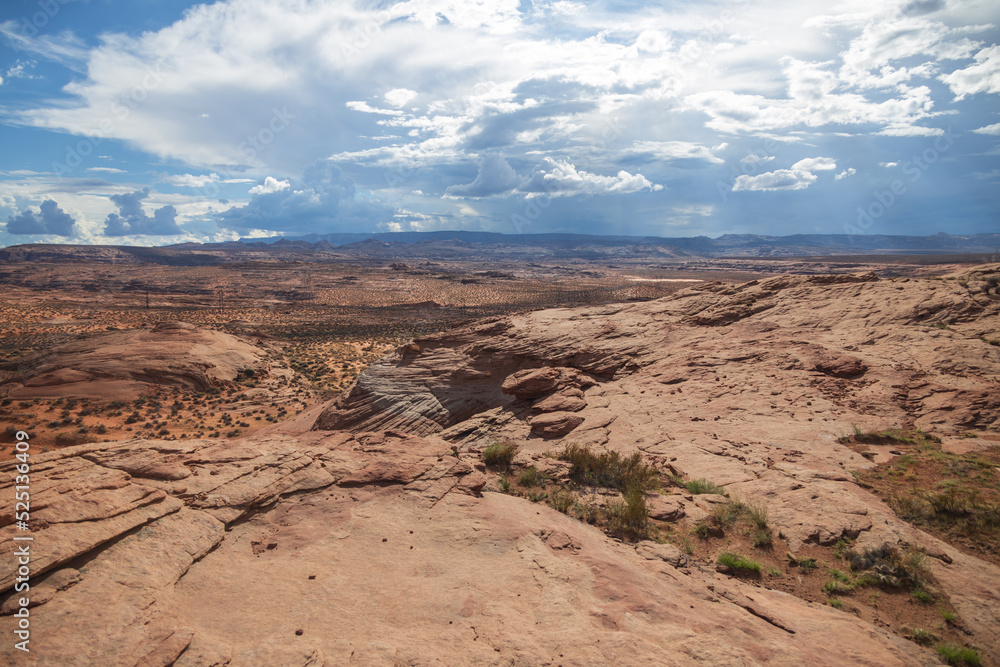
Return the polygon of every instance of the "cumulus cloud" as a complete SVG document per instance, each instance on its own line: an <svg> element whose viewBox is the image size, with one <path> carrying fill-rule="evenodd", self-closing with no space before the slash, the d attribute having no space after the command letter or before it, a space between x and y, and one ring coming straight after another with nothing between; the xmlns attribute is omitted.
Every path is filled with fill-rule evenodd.
<svg viewBox="0 0 1000 667"><path fill-rule="evenodd" d="M418 93L415 91L404 88L398 88L387 91L384 95L385 100L390 106L398 108L407 104L417 97Z"/></svg>
<svg viewBox="0 0 1000 667"><path fill-rule="evenodd" d="M482 156L479 161L479 168L478 173L474 181L468 184L454 185L447 188L445 194L451 197L465 197L478 198L509 193L513 191L523 180L501 155L490 153Z"/></svg>
<svg viewBox="0 0 1000 667"><path fill-rule="evenodd" d="M851 167L839 173L835 176L835 180L841 180L848 177L855 175L857 173L855 168Z"/></svg>
<svg viewBox="0 0 1000 667"><path fill-rule="evenodd" d="M766 172L755 176L747 175L741 175L737 177L733 186L732 191L761 191L798 190L805 189L818 179L815 175L807 171L782 169L772 172Z"/></svg>
<svg viewBox="0 0 1000 667"><path fill-rule="evenodd" d="M281 191L290 187L291 185L289 181L280 181L272 177L267 176L262 184L257 185L249 190L249 194L253 195L268 194Z"/></svg>
<svg viewBox="0 0 1000 667"><path fill-rule="evenodd" d="M152 216L148 216L142 208L142 201L149 197L149 188L130 193L117 195L109 197L118 209L118 213L112 213L107 216L103 233L107 236L152 235L174 235L183 233L176 222L177 211L173 205L167 205L155 210Z"/></svg>
<svg viewBox="0 0 1000 667"><path fill-rule="evenodd" d="M1000 46L993 45L978 52L975 56L975 63L966 68L957 70L940 77L950 88L955 95L957 101L963 99L967 96L979 93L1000 93Z"/></svg>
<svg viewBox="0 0 1000 667"><path fill-rule="evenodd" d="M294 231L300 233L320 233L338 231L374 231L379 223L391 221L395 211L376 200L359 192L351 181L329 160L321 160L305 170L300 183L268 192L254 193L248 205L231 208L216 215L215 220L219 226L240 231L254 229L277 231Z"/></svg>
<svg viewBox="0 0 1000 667"><path fill-rule="evenodd" d="M807 188L817 180L816 171L828 171L837 169L836 161L832 158L818 157L816 158L806 158L794 163L790 169L781 169L756 175L741 175L736 178L731 191L762 191L801 190ZM837 181L854 173L855 169L851 168L834 177Z"/></svg>
<svg viewBox="0 0 1000 667"><path fill-rule="evenodd" d="M605 176L581 170L568 161L546 158L544 167L538 170L523 187L523 191L530 193L547 193L552 196L629 194L644 191L659 191L663 189L662 185L652 183L642 174L634 174L621 170L614 176Z"/></svg>
<svg viewBox="0 0 1000 667"><path fill-rule="evenodd" d="M23 211L19 214L10 216L7 221L6 228L7 233L20 235L31 234L51 234L68 237L75 235L76 230L74 218L63 211L54 200L44 200L40 207L40 211L37 215L29 209Z"/></svg>

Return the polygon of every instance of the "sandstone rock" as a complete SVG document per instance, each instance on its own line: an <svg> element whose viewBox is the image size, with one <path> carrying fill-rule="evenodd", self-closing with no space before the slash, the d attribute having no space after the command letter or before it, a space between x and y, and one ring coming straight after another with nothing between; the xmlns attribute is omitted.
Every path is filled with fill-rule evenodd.
<svg viewBox="0 0 1000 667"><path fill-rule="evenodd" d="M530 420L531 432L536 435L546 438L553 438L565 435L584 422L584 418L574 413L564 412L551 412L534 416Z"/></svg>
<svg viewBox="0 0 1000 667"><path fill-rule="evenodd" d="M684 517L685 513L683 504L677 499L657 494L651 494L647 496L647 508L649 516L653 519L672 522L676 521Z"/></svg>
<svg viewBox="0 0 1000 667"><path fill-rule="evenodd" d="M577 412L583 409L587 406L587 402L583 399L581 390L563 389L533 404L531 409L535 412Z"/></svg>
<svg viewBox="0 0 1000 667"><path fill-rule="evenodd" d="M249 370L260 373L268 372L267 351L243 338L181 322L162 322L150 327L105 333L85 337L53 347L25 362L27 369L20 382L7 386L7 395L18 399L68 397L104 400L132 400L157 385L177 386L201 390L234 380L241 371Z"/></svg>
<svg viewBox="0 0 1000 667"><path fill-rule="evenodd" d="M675 546L670 544L661 544L646 540L639 542L636 546L636 550L639 555L649 560L659 559L677 568L683 567L688 564L688 557L679 549Z"/></svg>
<svg viewBox="0 0 1000 667"><path fill-rule="evenodd" d="M548 367L519 371L512 374L505 379L501 387L501 391L506 394L510 394L520 399L532 399L542 396L556 388L561 375L559 369Z"/></svg>

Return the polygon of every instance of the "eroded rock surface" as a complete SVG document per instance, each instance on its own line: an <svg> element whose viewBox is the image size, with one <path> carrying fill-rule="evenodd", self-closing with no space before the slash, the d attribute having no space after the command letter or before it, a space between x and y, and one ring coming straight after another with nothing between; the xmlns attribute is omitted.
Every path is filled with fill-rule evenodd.
<svg viewBox="0 0 1000 667"><path fill-rule="evenodd" d="M32 653L21 655L7 641L0 653L10 664L65 665L150 665L533 664L682 664L698 659L717 664L792 664L832 660L872 666L936 664L931 653L845 614L780 593L757 589L710 572L680 573L687 560L676 548L646 542L636 548L609 540L601 531L542 506L498 493L476 494L483 476L440 439L381 433L313 433L298 436L179 444L145 441L83 446L39 457L34 475L73 484L77 491L39 485L37 505L62 518L33 531ZM120 471L144 455L154 459L167 455L192 474L179 479L133 477ZM1 604L0 631L10 636L15 624L10 592ZM15 530L7 516L0 533L6 561Z"/></svg>
<svg viewBox="0 0 1000 667"><path fill-rule="evenodd" d="M181 322L163 322L149 327L91 335L54 347L22 363L20 382L5 388L7 396L18 399L70 397L104 400L131 400L159 385L174 386L197 390L203 390L235 379L240 372L268 372L267 350L243 338Z"/></svg>
<svg viewBox="0 0 1000 667"><path fill-rule="evenodd" d="M850 614L715 572L667 543L627 544L541 504L491 491L478 452L500 437L522 444L520 456L554 478L567 476L566 464L549 456L571 443L641 455L667 472L711 481L744 498L765 500L775 529L793 552L855 536L859 546L906 542L926 549L932 569L989 665L1000 658L1000 570L910 527L855 482L850 472L873 464L836 441L841 433L909 424L947 434L971 428L994 434L1000 426L1000 349L982 340L1000 337L1000 298L979 289L980 278L966 274L955 280L888 281L872 275L771 279L745 285L707 284L662 301L586 309L546 311L483 322L416 341L371 367L310 426L301 419L243 439L98 443L37 455L32 459L32 653L21 654L8 641L0 647L0 662L39 665L497 665L774 664L939 665L938 654ZM673 495L649 498L649 512L664 522L695 520L726 500L721 495ZM10 568L0 572L0 634L13 637L14 582ZM10 562L18 530L10 513L0 515L0 562ZM0 468L0 495L13 496L10 465Z"/></svg>

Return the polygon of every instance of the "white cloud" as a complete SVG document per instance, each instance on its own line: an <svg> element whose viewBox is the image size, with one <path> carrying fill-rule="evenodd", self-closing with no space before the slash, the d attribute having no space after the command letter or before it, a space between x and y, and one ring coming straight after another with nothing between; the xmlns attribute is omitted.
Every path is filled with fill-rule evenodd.
<svg viewBox="0 0 1000 667"><path fill-rule="evenodd" d="M94 172L114 174L123 174L128 172L121 169L109 167L89 167L86 171Z"/></svg>
<svg viewBox="0 0 1000 667"><path fill-rule="evenodd" d="M944 134L944 130L940 128L931 128L914 125L905 125L903 126L893 126L887 127L876 133L881 136L904 137L913 137L917 136L921 137L940 136Z"/></svg>
<svg viewBox="0 0 1000 667"><path fill-rule="evenodd" d="M835 180L841 180L848 177L855 175L857 173L855 168L851 167L839 173L835 176Z"/></svg>
<svg viewBox="0 0 1000 667"><path fill-rule="evenodd" d="M974 133L986 135L1000 135L1000 123L999 123L986 126L973 130Z"/></svg>
<svg viewBox="0 0 1000 667"><path fill-rule="evenodd" d="M546 158L543 168L536 172L522 190L534 194L547 193L551 196L594 195L629 194L645 190L652 191L659 191L663 189L662 185L652 183L641 174L634 174L621 170L614 176L605 176L580 170L570 162Z"/></svg>
<svg viewBox="0 0 1000 667"><path fill-rule="evenodd" d="M832 158L818 157L816 158L806 158L798 161L789 169L781 169L771 172L765 172L758 175L741 175L736 178L731 191L762 191L801 190L807 188L819 178L812 172L836 170L836 161ZM838 180L854 173L854 169L849 169L834 178Z"/></svg>
<svg viewBox="0 0 1000 667"><path fill-rule="evenodd" d="M403 106L409 103L420 94L415 91L404 88L396 88L386 92L384 96L385 100L390 106L398 108Z"/></svg>
<svg viewBox="0 0 1000 667"><path fill-rule="evenodd" d="M269 176L265 178L264 182L250 189L248 194L257 195L268 194L281 191L289 188L291 185L289 181L281 181Z"/></svg>
<svg viewBox="0 0 1000 667"><path fill-rule="evenodd" d="M978 52L975 56L975 64L963 69L956 70L939 78L949 85L957 100L963 99L967 96L979 93L1000 93L1000 46L994 45Z"/></svg>
<svg viewBox="0 0 1000 667"><path fill-rule="evenodd" d="M893 162L882 162L878 163L879 168L880 167L887 168L892 168L896 167L900 163L896 162L892 161Z"/></svg>
<svg viewBox="0 0 1000 667"><path fill-rule="evenodd" d="M737 176L732 191L763 191L796 190L805 189L818 179L815 175L807 171L782 169L771 172L766 172L755 176L741 175Z"/></svg>
<svg viewBox="0 0 1000 667"><path fill-rule="evenodd" d="M836 169L836 161L832 158L821 157L817 158L807 158L799 161L792 165L792 170L811 171L833 170Z"/></svg>

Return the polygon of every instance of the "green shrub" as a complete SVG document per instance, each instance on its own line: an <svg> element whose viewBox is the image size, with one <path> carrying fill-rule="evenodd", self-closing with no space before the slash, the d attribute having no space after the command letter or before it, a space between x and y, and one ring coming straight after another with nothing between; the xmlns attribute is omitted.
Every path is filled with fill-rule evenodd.
<svg viewBox="0 0 1000 667"><path fill-rule="evenodd" d="M684 485L688 492L695 495L706 494L724 494L724 489L712 482L705 479L688 480Z"/></svg>
<svg viewBox="0 0 1000 667"><path fill-rule="evenodd" d="M648 515L645 491L638 485L627 488L622 500L613 501L605 508L609 533L635 539L645 537L648 527Z"/></svg>
<svg viewBox="0 0 1000 667"><path fill-rule="evenodd" d="M505 469L509 468L520 449L518 445L507 443L492 443L486 447L482 453L482 461L488 466L500 467Z"/></svg>
<svg viewBox="0 0 1000 667"><path fill-rule="evenodd" d="M745 510L743 503L736 498L731 498L725 502L714 505L711 512L711 519L719 528L732 526Z"/></svg>
<svg viewBox="0 0 1000 667"><path fill-rule="evenodd" d="M754 560L733 553L725 552L718 556L718 563L729 568L731 570L756 574L760 574L762 567L760 563Z"/></svg>
<svg viewBox="0 0 1000 667"><path fill-rule="evenodd" d="M750 520L754 527L760 530L767 530L769 527L769 515L766 507L761 501L752 501L745 504L745 508Z"/></svg>
<svg viewBox="0 0 1000 667"><path fill-rule="evenodd" d="M566 491L559 491L552 494L550 501L553 507L558 511L562 513L567 514L571 508L575 506L578 497L574 493Z"/></svg>
<svg viewBox="0 0 1000 667"><path fill-rule="evenodd" d="M570 477L576 483L617 489L625 494L631 486L644 490L654 488L658 483L658 475L654 468L645 463L638 452L626 457L620 456L618 452L613 451L596 454L584 445L571 444L567 446L559 456L560 460L571 462Z"/></svg>
<svg viewBox="0 0 1000 667"><path fill-rule="evenodd" d="M912 640L916 643L925 646L929 646L937 641L938 637L932 633L922 629L916 628L912 632Z"/></svg>
<svg viewBox="0 0 1000 667"><path fill-rule="evenodd" d="M773 537L771 531L767 529L756 528L752 534L752 543L755 548L767 548L772 546L773 542Z"/></svg>
<svg viewBox="0 0 1000 667"><path fill-rule="evenodd" d="M544 474L539 472L535 466L529 466L521 471L517 477L517 482L520 486L527 487L534 487L539 486L545 482L547 478Z"/></svg>
<svg viewBox="0 0 1000 667"><path fill-rule="evenodd" d="M944 660L950 665L958 667L978 667L982 664L979 655L975 649L968 647L960 647L953 644L945 643L937 646L937 651Z"/></svg>
<svg viewBox="0 0 1000 667"><path fill-rule="evenodd" d="M817 563L815 559L807 558L798 558L788 552L787 556L793 565L799 567L802 572L809 572L817 568Z"/></svg>
<svg viewBox="0 0 1000 667"><path fill-rule="evenodd" d="M901 550L893 545L885 544L879 547L865 549L861 552L847 551L846 557L853 571L863 573L866 580L893 587L900 588L923 589L929 583L930 575L925 563L925 556L922 552L907 548Z"/></svg>

